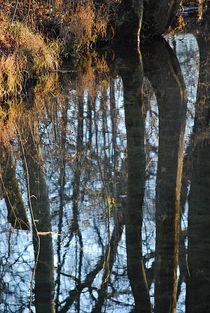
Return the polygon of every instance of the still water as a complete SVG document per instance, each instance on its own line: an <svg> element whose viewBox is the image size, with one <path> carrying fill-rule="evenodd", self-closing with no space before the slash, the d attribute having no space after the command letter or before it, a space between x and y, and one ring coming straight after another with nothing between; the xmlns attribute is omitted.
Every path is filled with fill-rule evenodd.
<svg viewBox="0 0 210 313"><path fill-rule="evenodd" d="M210 164L209 160L210 152L209 130L210 114L210 43L206 24L205 31L200 29L194 33L172 34L142 46L141 54L133 48L121 47L112 53L112 58L88 61L76 71L66 70L40 78L35 85L30 86L25 97L8 100L1 112L1 141L0 260L0 312L12 312L63 313L67 312L118 313L134 312L139 313L210 312Z"/></svg>

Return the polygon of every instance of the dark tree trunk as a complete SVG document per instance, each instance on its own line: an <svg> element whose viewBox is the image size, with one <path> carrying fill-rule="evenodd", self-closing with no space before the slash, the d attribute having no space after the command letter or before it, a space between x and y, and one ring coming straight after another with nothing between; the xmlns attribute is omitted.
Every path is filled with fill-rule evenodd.
<svg viewBox="0 0 210 313"><path fill-rule="evenodd" d="M210 264L209 260L210 248L210 237L209 233L210 225L210 213L209 209L210 205L210 144L209 133L210 111L210 77L209 68L210 60L209 56L210 50L210 43L208 33L204 36L198 35L197 39L199 47L200 57L200 71L199 78L194 130L193 141L195 145L192 157L192 173L191 186L189 200L189 215L188 238L188 261L189 273L187 281L186 296L186 313L202 313L210 311ZM205 25L207 30L209 25Z"/></svg>
<svg viewBox="0 0 210 313"><path fill-rule="evenodd" d="M126 241L127 263L128 277L130 281L132 291L135 303L134 312L139 313L151 313L151 308L148 285L147 283L143 261L142 250L142 228L143 206L145 179L145 164L144 141L144 119L142 107L142 94L143 72L141 57L138 52L139 51L130 49L122 53L118 60L119 72L123 81L124 97L125 115L125 119L127 135L128 163L127 203L127 207L125 211Z"/></svg>
<svg viewBox="0 0 210 313"><path fill-rule="evenodd" d="M174 22L176 18L179 8L183 0L163 0L159 1L155 0L122 0L122 1L119 7L119 11L118 20L116 24L116 38L119 39L127 44L131 42L138 42L140 38L140 32L144 38L158 36L164 34Z"/></svg>
<svg viewBox="0 0 210 313"><path fill-rule="evenodd" d="M49 312L50 313L55 313L54 298L54 258L52 240L51 222L50 213L50 205L47 186L44 174L43 162L38 138L30 132L28 138L27 142L25 145L25 154L24 152L23 157L25 168L26 178L28 186L29 206L31 211L33 228L33 242L35 258L35 305L37 313Z"/></svg>
<svg viewBox="0 0 210 313"><path fill-rule="evenodd" d="M180 199L183 158L184 135L186 115L185 87L178 61L170 48L164 40L159 40L152 45L146 54L145 63L145 69L154 89L158 103L159 113L159 141L158 164L157 182L156 191L156 245L155 268L155 313L176 313L176 297L177 275L179 244L180 210Z"/></svg>
<svg viewBox="0 0 210 313"><path fill-rule="evenodd" d="M140 39L140 34L142 22L143 12L143 0L122 0L121 4L119 8L119 14L118 21L116 27L116 39L119 39L127 44L130 43L134 43L138 44L138 43Z"/></svg>
<svg viewBox="0 0 210 313"><path fill-rule="evenodd" d="M210 145L206 144L201 141L197 146L194 152L193 156L191 189L189 201L189 215L188 238L188 259L189 275L187 281L186 306L186 313L202 313L210 311L210 264L209 260L210 248L210 238L209 234L210 224L210 215L209 211L210 199Z"/></svg>
<svg viewBox="0 0 210 313"><path fill-rule="evenodd" d="M168 30L169 27L174 21L180 5L181 5L182 0L144 0L144 7L143 28L143 35L147 37L148 36L155 36L160 35L164 33Z"/></svg>
<svg viewBox="0 0 210 313"><path fill-rule="evenodd" d="M28 230L30 227L26 212L25 204L24 204L16 175L16 167L13 161L11 153L7 147L2 147L1 152L1 160L0 165L2 178L1 182L3 194L6 204L8 215L8 222L16 229Z"/></svg>

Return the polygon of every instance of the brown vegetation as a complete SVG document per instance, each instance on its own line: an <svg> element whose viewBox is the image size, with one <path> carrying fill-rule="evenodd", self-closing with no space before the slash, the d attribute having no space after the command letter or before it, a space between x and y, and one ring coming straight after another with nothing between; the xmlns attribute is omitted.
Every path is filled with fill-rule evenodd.
<svg viewBox="0 0 210 313"><path fill-rule="evenodd" d="M0 58L0 97L19 94L23 88L25 78L50 70L58 68L59 50L59 42L52 42L47 45L40 34L32 32L24 25L21 22L17 21L10 23L7 17L0 16L0 47L2 54Z"/></svg>

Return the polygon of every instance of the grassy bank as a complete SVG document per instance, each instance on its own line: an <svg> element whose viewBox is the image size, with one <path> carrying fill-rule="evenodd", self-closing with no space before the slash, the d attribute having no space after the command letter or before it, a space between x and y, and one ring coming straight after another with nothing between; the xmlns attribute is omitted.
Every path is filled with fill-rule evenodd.
<svg viewBox="0 0 210 313"><path fill-rule="evenodd" d="M47 43L41 35L32 31L22 23L18 21L11 22L6 16L0 16L0 49L1 53L0 62L0 97L20 94L23 90L26 79L34 76L35 77L40 74L50 70L54 70L58 69L60 48L59 41L54 41Z"/></svg>
<svg viewBox="0 0 210 313"><path fill-rule="evenodd" d="M52 1L50 6L48 1L2 1L0 0L0 9L1 13L0 20L0 99L5 96L10 96L22 94L28 78L35 78L49 71L54 71L58 69L59 63L62 57L74 57L79 58L87 54L92 48L94 43L100 39L107 39L108 33L108 23L119 2L118 0L110 0L105 3L99 1L95 4L93 0L65 1Z"/></svg>
<svg viewBox="0 0 210 313"><path fill-rule="evenodd" d="M117 18L117 12L121 0L68 0L34 1L26 0L4 1L0 0L0 86L0 99L4 96L22 94L28 78L35 78L49 71L55 71L58 69L60 60L64 57L73 57L85 59L93 49L95 43L99 41L109 41L114 37L115 31L113 26ZM196 0L192 2L197 4L201 8L202 3L200 0ZM202 7L199 12L199 19L202 15ZM183 4L189 3L183 0Z"/></svg>

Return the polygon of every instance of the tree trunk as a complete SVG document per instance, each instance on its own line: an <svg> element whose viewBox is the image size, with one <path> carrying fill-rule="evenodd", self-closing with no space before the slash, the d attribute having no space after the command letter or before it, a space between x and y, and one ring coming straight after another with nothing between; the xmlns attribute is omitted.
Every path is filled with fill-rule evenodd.
<svg viewBox="0 0 210 313"><path fill-rule="evenodd" d="M145 37L151 36L151 37L160 35L164 33L168 30L169 26L173 23L176 17L177 12L182 2L182 0L144 0L144 11L143 24L143 28L142 32Z"/></svg>
<svg viewBox="0 0 210 313"><path fill-rule="evenodd" d="M146 167L144 148L144 117L142 107L142 94L143 70L141 57L137 50L133 49L129 49L124 51L121 49L121 55L116 62L119 64L119 74L121 75L123 82L124 96L125 118L127 137L128 163L127 201L127 207L125 211L126 240L127 262L128 277L129 279L135 303L133 312L140 313L151 313L151 308L148 285L147 283L143 261L142 250L142 227L143 207L145 180L145 165Z"/></svg>
<svg viewBox="0 0 210 313"><path fill-rule="evenodd" d="M52 239L51 221L50 214L50 204L47 185L44 175L43 161L39 144L38 135L33 136L30 131L25 148L26 154L22 155L25 162L25 173L28 186L29 200L29 206L32 214L33 234L33 241L35 260L35 305L37 313L41 313L46 312L51 313L55 313L54 296L54 257Z"/></svg>
<svg viewBox="0 0 210 313"><path fill-rule="evenodd" d="M186 287L186 313L201 313L210 311L210 264L209 260L210 246L210 238L209 234L210 222L210 214L209 210L210 202L210 144L209 133L210 111L210 75L209 70L210 60L209 56L210 50L210 41L207 33L203 37L199 32L197 39L199 48L200 58L199 78L194 130L193 140L195 145L192 157L192 163L191 167L192 171L191 187L190 191L189 200L188 245L188 260L189 274ZM208 23L205 28L208 29Z"/></svg>
<svg viewBox="0 0 210 313"><path fill-rule="evenodd" d="M7 147L2 146L1 153L1 160L0 165L2 178L2 182L1 180L3 194L6 204L8 215L8 222L16 229L29 230L30 228L29 222L27 217L25 205L23 201L22 196L16 175L16 167L13 161L11 153Z"/></svg>
<svg viewBox="0 0 210 313"><path fill-rule="evenodd" d="M119 39L127 44L130 43L134 43L138 44L140 39L140 34L142 22L143 12L143 0L122 0L121 4L119 8L119 12L118 21L116 27L116 39Z"/></svg>
<svg viewBox="0 0 210 313"><path fill-rule="evenodd" d="M185 87L178 61L170 48L164 40L158 40L151 45L149 50L145 53L146 57L144 62L148 77L154 89L158 103L159 113L159 141L158 164L156 195L156 243L155 266L155 313L176 313L177 272L179 245L180 209L180 200L181 184L183 161L184 134L186 115L186 108Z"/></svg>

